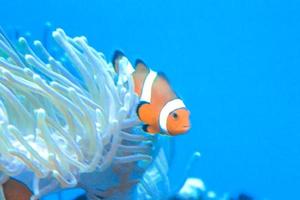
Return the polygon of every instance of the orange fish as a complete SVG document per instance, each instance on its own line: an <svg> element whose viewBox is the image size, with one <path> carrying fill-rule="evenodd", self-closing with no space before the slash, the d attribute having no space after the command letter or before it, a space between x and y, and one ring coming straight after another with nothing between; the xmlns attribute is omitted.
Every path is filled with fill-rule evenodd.
<svg viewBox="0 0 300 200"><path fill-rule="evenodd" d="M8 179L3 185L3 189L4 195L6 200L30 200L32 193L26 185L12 178Z"/></svg>
<svg viewBox="0 0 300 200"><path fill-rule="evenodd" d="M135 71L133 72L133 76L135 87L135 91L140 98L140 103L137 108L137 114L139 118L144 124L144 130L149 133L160 133L175 136L187 132L190 128L190 118L189 120L190 113L185 106L182 100L178 98L174 91L172 89L166 77L159 73L155 72L148 68L142 60L137 60L135 66ZM122 52L116 51L113 58L113 63L117 73L119 69L119 63L121 59L127 59Z"/></svg>

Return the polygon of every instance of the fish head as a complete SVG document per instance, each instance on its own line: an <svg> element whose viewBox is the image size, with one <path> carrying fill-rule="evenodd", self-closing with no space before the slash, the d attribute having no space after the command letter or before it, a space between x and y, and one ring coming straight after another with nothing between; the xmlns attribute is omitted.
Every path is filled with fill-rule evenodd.
<svg viewBox="0 0 300 200"><path fill-rule="evenodd" d="M168 134L173 136L183 134L189 131L191 127L190 118L190 111L185 108L182 108L175 110L169 114L168 118L167 119L167 126Z"/></svg>

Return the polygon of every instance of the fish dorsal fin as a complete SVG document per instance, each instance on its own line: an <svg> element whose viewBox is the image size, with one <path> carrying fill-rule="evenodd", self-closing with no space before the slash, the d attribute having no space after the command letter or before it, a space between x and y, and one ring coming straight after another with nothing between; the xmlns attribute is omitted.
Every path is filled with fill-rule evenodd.
<svg viewBox="0 0 300 200"><path fill-rule="evenodd" d="M176 98L176 95L172 89L171 85L167 77L164 73L160 72L158 74L157 72L157 77L154 83L153 84L154 90L159 91L157 92L161 94L158 96L162 96L167 95L169 98L170 99ZM137 77L141 77L143 82L149 74L151 70L149 69L143 60L139 59L137 59L135 63L135 68L136 68L135 72ZM162 92L158 92L160 91L160 87L164 88Z"/></svg>
<svg viewBox="0 0 300 200"><path fill-rule="evenodd" d="M139 73L141 73L145 75L146 74L149 72L149 69L146 65L141 59L137 59L135 63L136 72Z"/></svg>
<svg viewBox="0 0 300 200"><path fill-rule="evenodd" d="M160 105L164 104L169 101L177 98L177 96L173 90L171 85L167 78L162 74L158 72L158 76L156 80L153 85L153 94L156 98L155 99Z"/></svg>
<svg viewBox="0 0 300 200"><path fill-rule="evenodd" d="M116 72L118 73L119 71L119 60L123 57L125 56L123 52L119 50L116 50L113 55L112 59L112 63Z"/></svg>
<svg viewBox="0 0 300 200"><path fill-rule="evenodd" d="M157 73L155 80L153 80L153 84L152 88L153 94L152 92L151 96L155 95L155 101L160 104L164 104L166 100L167 101L174 99L177 97L170 84L170 83L167 78L163 73ZM142 61L143 60L137 59L135 63L135 67L136 69L134 73L134 78L136 82L137 86L136 90L140 97L142 94L142 87L145 86L145 82L150 74L151 74L152 70L148 68L146 64Z"/></svg>
<svg viewBox="0 0 300 200"><path fill-rule="evenodd" d="M150 71L146 65L142 60L138 59L137 59L135 63L135 70L133 74L133 76L135 83L135 92L140 96L141 94L143 85L147 75L149 72Z"/></svg>

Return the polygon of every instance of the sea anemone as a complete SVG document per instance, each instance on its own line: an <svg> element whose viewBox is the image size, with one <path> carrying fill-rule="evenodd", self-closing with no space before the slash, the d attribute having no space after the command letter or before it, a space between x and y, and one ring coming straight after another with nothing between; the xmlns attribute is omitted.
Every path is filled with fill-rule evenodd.
<svg viewBox="0 0 300 200"><path fill-rule="evenodd" d="M32 186L34 195L31 199L36 199L58 187L71 187L80 186L89 191L87 176L91 177L98 173L102 176L109 171L120 178L101 190L90 191L91 198L113 195L113 191L123 188L124 190L137 182L129 173L138 170L143 171L144 167L137 164L138 162L147 163L152 159L151 146L154 136L146 136L135 130L136 126L140 123L135 114L135 109L139 100L134 91L133 80L131 74L133 70L128 60L122 61L123 70L116 74L112 65L107 62L103 54L88 45L86 37L78 37L72 38L66 35L62 29L58 29L51 34L67 59L67 65L63 65L58 58L53 58L40 41L34 41L31 47L25 38L20 37L16 45L12 45L4 33L0 34L0 154L0 167L2 183L10 176L15 177L29 171L33 176ZM46 187L41 187L40 180L47 180ZM100 177L99 182L108 182ZM126 165L126 168L119 167Z"/></svg>

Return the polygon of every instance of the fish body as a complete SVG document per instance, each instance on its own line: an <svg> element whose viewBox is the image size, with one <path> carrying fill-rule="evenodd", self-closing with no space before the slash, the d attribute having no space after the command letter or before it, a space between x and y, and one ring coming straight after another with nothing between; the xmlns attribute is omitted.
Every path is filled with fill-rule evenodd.
<svg viewBox="0 0 300 200"><path fill-rule="evenodd" d="M3 195L5 199L6 200L29 200L32 195L32 193L28 187L24 184L23 183L12 178L9 178L2 186Z"/></svg>
<svg viewBox="0 0 300 200"><path fill-rule="evenodd" d="M154 133L159 133L176 136L187 132L190 128L190 118L189 120L190 112L186 107L181 99L177 97L176 93L173 91L171 86L169 82L164 75L156 72L147 67L145 63L141 60L137 60L135 66L135 70L132 74L134 80L135 90L136 94L140 97L140 102L137 108L137 114L139 118L144 124L144 130L149 133L156 134ZM120 70L119 62L123 59L127 59L122 52L116 51L113 59L113 63L115 67L116 73Z"/></svg>

